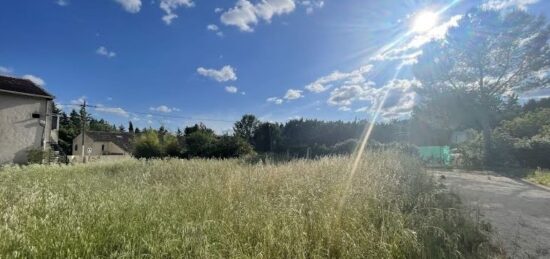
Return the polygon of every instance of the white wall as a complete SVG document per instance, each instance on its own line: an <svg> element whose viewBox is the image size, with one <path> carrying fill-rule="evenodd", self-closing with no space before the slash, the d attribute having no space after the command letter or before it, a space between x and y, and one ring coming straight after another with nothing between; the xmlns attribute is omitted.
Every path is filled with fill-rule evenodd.
<svg viewBox="0 0 550 259"><path fill-rule="evenodd" d="M27 162L27 151L31 149L40 149L45 150L48 146L49 138L51 131L51 117L46 115L51 113L51 101L41 98L10 94L0 92L0 164L9 163L23 163ZM33 113L40 113L40 119L31 118ZM39 121L43 121L46 123L41 125Z"/></svg>

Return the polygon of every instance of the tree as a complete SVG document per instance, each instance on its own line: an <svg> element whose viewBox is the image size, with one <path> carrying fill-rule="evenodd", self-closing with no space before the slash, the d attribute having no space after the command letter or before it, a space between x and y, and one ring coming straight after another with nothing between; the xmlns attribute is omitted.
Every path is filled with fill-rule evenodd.
<svg viewBox="0 0 550 259"><path fill-rule="evenodd" d="M147 131L140 135L136 140L134 150L134 156L138 158L157 158L162 156L162 147L160 143L158 134L153 131Z"/></svg>
<svg viewBox="0 0 550 259"><path fill-rule="evenodd" d="M254 132L258 126L259 125L259 121L258 120L255 116L250 114L247 114L242 117L240 121L235 122L233 129L235 134L235 136L237 136L249 142L250 143L252 143L253 136Z"/></svg>
<svg viewBox="0 0 550 259"><path fill-rule="evenodd" d="M540 76L550 65L550 49L549 44L550 28L543 17L534 17L523 11L515 11L505 14L495 11L473 9L463 16L456 27L449 29L445 38L425 45L422 50L422 54L413 68L414 76L423 84L417 91L425 99L424 108L431 106L430 113L436 118L446 123L462 125L471 124L482 130L484 142L484 162L489 162L492 143L491 134L492 129L498 121L498 117L503 106L503 95L511 91L520 91L543 86L549 82L549 77Z"/></svg>
<svg viewBox="0 0 550 259"><path fill-rule="evenodd" d="M254 144L256 150L260 152L271 152L275 151L281 139L281 132L280 125L275 123L266 122L260 124L254 132L253 140Z"/></svg>
<svg viewBox="0 0 550 259"><path fill-rule="evenodd" d="M132 122L130 120L129 123L128 130L130 133L134 133L134 127Z"/></svg>
<svg viewBox="0 0 550 259"><path fill-rule="evenodd" d="M125 132L125 127L121 124L120 126L119 124L118 131L121 132Z"/></svg>

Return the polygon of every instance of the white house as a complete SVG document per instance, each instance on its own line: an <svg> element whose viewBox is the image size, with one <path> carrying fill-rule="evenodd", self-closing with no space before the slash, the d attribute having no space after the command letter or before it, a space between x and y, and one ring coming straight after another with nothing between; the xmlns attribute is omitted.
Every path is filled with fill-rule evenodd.
<svg viewBox="0 0 550 259"><path fill-rule="evenodd" d="M120 132L109 132L87 131L84 135L84 145L82 145L82 134L79 134L73 141L73 155L82 157L82 154L91 159L95 159L109 156L107 157L113 158L127 156L131 155L133 138L133 134Z"/></svg>
<svg viewBox="0 0 550 259"><path fill-rule="evenodd" d="M27 163L27 154L29 150L46 150L50 149L52 145L57 145L58 139L58 117L52 113L54 96L49 93L44 89L29 80L4 76L0 76L0 164L11 163Z"/></svg>

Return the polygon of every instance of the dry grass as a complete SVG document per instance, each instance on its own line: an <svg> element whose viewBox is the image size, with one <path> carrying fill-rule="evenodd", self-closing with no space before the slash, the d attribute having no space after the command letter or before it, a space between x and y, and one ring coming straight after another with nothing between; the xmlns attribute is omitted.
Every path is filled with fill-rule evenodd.
<svg viewBox="0 0 550 259"><path fill-rule="evenodd" d="M165 160L143 161L131 160L72 166L37 166L4 168L0 172L0 257L49 258L103 257L270 258L477 258L484 258L492 254L487 239L487 226L473 221L463 214L456 199L437 188L431 178L425 174L416 160L393 152L367 153L352 182L352 189L342 196L351 159L346 157L334 157L311 161L302 160L278 165L250 165L238 160ZM343 196L346 200L341 211L337 208Z"/></svg>
<svg viewBox="0 0 550 259"><path fill-rule="evenodd" d="M532 175L528 176L528 180L542 185L549 186L550 188L550 170L537 169Z"/></svg>

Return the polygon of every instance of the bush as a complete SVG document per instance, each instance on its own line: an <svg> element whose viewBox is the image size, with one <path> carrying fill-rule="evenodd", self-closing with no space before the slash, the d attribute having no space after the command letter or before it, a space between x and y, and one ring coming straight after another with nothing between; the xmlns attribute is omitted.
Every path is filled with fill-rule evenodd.
<svg viewBox="0 0 550 259"><path fill-rule="evenodd" d="M50 152L39 149L32 149L28 151L27 152L27 163L30 164L42 164L48 157L49 153Z"/></svg>
<svg viewBox="0 0 550 259"><path fill-rule="evenodd" d="M250 144L245 140L239 137L225 135L220 137L220 138L215 145L215 151L212 153L214 157L221 158L234 158L254 154L254 150Z"/></svg>
<svg viewBox="0 0 550 259"><path fill-rule="evenodd" d="M138 136L135 143L134 152L134 156L137 158L146 158L146 159L162 157L162 147L160 143L159 138L157 133L153 131L146 131Z"/></svg>

